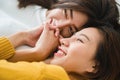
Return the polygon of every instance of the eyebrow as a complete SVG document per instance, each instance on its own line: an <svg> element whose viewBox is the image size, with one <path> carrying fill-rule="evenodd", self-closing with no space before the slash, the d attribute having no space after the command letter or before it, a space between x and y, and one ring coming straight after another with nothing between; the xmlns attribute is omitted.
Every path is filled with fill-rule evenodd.
<svg viewBox="0 0 120 80"><path fill-rule="evenodd" d="M89 42L91 40L88 38L89 37L84 34L80 34L80 36L83 36L88 39Z"/></svg>
<svg viewBox="0 0 120 80"><path fill-rule="evenodd" d="M70 16L72 20L73 18L73 11L74 10L70 9ZM67 9L64 9L64 11L66 19L67 19L68 15L67 13ZM75 30L76 32L80 30L74 25Z"/></svg>
<svg viewBox="0 0 120 80"><path fill-rule="evenodd" d="M67 9L64 9L65 18L67 19L68 15L67 14Z"/></svg>
<svg viewBox="0 0 120 80"><path fill-rule="evenodd" d="M70 18L73 19L73 10L71 9L69 9L70 14ZM64 13L67 20L68 14L67 13L67 9L64 9Z"/></svg>
<svg viewBox="0 0 120 80"><path fill-rule="evenodd" d="M70 9L70 14L72 20L73 18L73 11L74 10Z"/></svg>

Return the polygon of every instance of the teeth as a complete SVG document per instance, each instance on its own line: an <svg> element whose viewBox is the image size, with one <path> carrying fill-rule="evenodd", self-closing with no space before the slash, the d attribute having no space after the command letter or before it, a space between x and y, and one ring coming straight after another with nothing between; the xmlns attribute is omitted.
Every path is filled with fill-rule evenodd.
<svg viewBox="0 0 120 80"><path fill-rule="evenodd" d="M59 50L58 53L62 55L67 55L65 53Z"/></svg>

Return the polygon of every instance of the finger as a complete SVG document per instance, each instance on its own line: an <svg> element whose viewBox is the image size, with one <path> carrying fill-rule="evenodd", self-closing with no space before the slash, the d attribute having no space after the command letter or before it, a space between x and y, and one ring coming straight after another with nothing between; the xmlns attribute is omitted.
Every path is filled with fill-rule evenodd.
<svg viewBox="0 0 120 80"><path fill-rule="evenodd" d="M60 31L57 27L55 31L55 36L58 37L59 37Z"/></svg>
<svg viewBox="0 0 120 80"><path fill-rule="evenodd" d="M50 28L52 30L54 30L58 27L56 26L55 26L51 25Z"/></svg>
<svg viewBox="0 0 120 80"><path fill-rule="evenodd" d="M50 26L47 22L44 26L44 29L48 31L49 30L49 26Z"/></svg>
<svg viewBox="0 0 120 80"><path fill-rule="evenodd" d="M56 27L60 29L60 28L67 27L69 26L70 22L68 21L64 22L63 22L56 25Z"/></svg>
<svg viewBox="0 0 120 80"><path fill-rule="evenodd" d="M46 21L46 22L50 24L51 24L53 19L51 19L51 18Z"/></svg>
<svg viewBox="0 0 120 80"><path fill-rule="evenodd" d="M69 25L69 21L65 22L63 22L56 25L52 25L51 23L50 29L53 29L60 28L58 29L62 28L70 26Z"/></svg>

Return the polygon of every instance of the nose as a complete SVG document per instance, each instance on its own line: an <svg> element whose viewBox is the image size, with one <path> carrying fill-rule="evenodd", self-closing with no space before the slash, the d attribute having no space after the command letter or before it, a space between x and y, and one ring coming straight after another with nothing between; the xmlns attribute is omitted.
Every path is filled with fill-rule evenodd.
<svg viewBox="0 0 120 80"><path fill-rule="evenodd" d="M60 42L61 46L65 46L68 47L69 45L69 38L60 38Z"/></svg>

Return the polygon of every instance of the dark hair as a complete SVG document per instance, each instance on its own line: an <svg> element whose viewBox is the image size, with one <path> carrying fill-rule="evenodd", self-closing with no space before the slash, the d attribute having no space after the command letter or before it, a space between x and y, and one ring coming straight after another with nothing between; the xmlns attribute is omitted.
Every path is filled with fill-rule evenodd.
<svg viewBox="0 0 120 80"><path fill-rule="evenodd" d="M117 31L112 28L110 28L105 26L101 27L102 26L96 28L101 32L101 33L103 37L103 40L98 47L98 49L95 59L97 62L98 63L95 68L97 69L97 72L95 73L89 73L89 78L90 76L91 80L120 80L120 69L119 71L120 67L120 48L119 50L120 46L120 35Z"/></svg>
<svg viewBox="0 0 120 80"><path fill-rule="evenodd" d="M29 5L38 5L44 7L42 8L47 8L48 9L54 4L58 2L58 0L18 0L19 2L19 6L18 4L19 8L26 7Z"/></svg>
<svg viewBox="0 0 120 80"><path fill-rule="evenodd" d="M117 2L116 4L115 0L62 0L60 1L56 4L52 6L52 9L57 8L69 9L76 10L80 12L82 12L88 15L89 19L88 23L85 25L86 27L91 26L101 26L99 25L104 23L114 25L114 29L115 29L120 32L119 16L119 10L118 12Z"/></svg>

